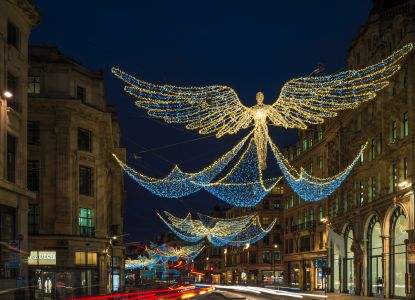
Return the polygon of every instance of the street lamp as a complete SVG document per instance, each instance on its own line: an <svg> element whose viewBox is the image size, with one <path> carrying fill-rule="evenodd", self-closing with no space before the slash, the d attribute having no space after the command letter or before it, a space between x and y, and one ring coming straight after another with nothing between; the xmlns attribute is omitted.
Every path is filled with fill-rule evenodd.
<svg viewBox="0 0 415 300"><path fill-rule="evenodd" d="M224 259L225 275L225 281L226 285L228 283L227 272L227 248L225 248L224 251Z"/></svg>
<svg viewBox="0 0 415 300"><path fill-rule="evenodd" d="M13 94L9 91L7 90L3 92L3 97L4 99L8 99L13 97Z"/></svg>
<svg viewBox="0 0 415 300"><path fill-rule="evenodd" d="M247 257L246 264L246 277L245 284L248 280L249 268L249 249L250 245L251 244L247 243L244 248L243 250L247 250L247 254L246 259Z"/></svg>
<svg viewBox="0 0 415 300"><path fill-rule="evenodd" d="M273 259L273 272L272 276L273 282L273 286L275 283L275 254L276 250L278 247L278 245L276 244L274 244Z"/></svg>

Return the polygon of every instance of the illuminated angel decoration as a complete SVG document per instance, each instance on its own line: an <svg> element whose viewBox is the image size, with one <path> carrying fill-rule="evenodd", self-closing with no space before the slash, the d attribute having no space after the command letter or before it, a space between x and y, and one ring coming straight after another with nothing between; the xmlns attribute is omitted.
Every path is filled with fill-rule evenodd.
<svg viewBox="0 0 415 300"><path fill-rule="evenodd" d="M177 261L180 259L187 261L192 260L198 256L205 247L203 242L198 244L186 246L176 247L169 246L165 244L159 245L160 246L151 243L150 247L146 247L146 251L151 258L156 260L165 262L166 261Z"/></svg>
<svg viewBox="0 0 415 300"><path fill-rule="evenodd" d="M159 180L139 174L119 161L125 171L144 187L159 195L166 197L176 198L191 194L203 188L226 202L239 206L255 206L273 188L279 179L263 180L261 171L266 168L267 150L269 144L286 180L300 197L308 201L318 201L330 195L346 178L356 163L364 148L358 154L351 164L338 174L329 178L321 178L313 177L304 170L297 171L281 154L270 138L268 132L268 125L290 128L305 129L311 125L322 124L325 118L336 116L338 111L355 108L362 103L375 98L376 94L388 85L387 79L396 73L400 68L398 62L414 47L411 42L377 64L358 70L351 70L327 76L313 76L294 79L285 83L276 101L271 105L263 104L264 96L260 91L256 96L257 104L251 107L247 107L241 103L235 91L230 87L218 85L202 87L181 87L169 85L157 85L140 80L116 68L111 69L113 73L127 83L124 90L137 98L136 105L147 110L150 116L162 118L168 123L185 123L187 129L198 130L200 134L215 134L218 139L227 134L234 134L249 127L253 128L249 135L253 134L247 150L232 171L220 180L212 182L242 147L248 136L219 160L201 172L192 174L175 169L165 178ZM252 150L257 153L252 157Z"/></svg>
<svg viewBox="0 0 415 300"><path fill-rule="evenodd" d="M323 123L325 118L337 116L337 111L354 108L363 102L373 99L377 93L388 85L387 79L399 70L398 62L413 48L413 44L407 44L385 59L374 65L358 70L351 70L327 76L316 76L299 78L288 81L283 87L277 100L271 105L263 104L264 96L260 91L256 95L257 104L251 107L247 107L241 103L237 94L231 87L217 85L202 87L184 87L169 85L157 85L140 80L116 68L111 69L113 73L128 84L124 90L137 98L136 105L147 110L150 116L162 118L168 123L181 123L186 124L186 128L198 130L200 134L215 134L218 139L227 134L234 134L253 125L254 137L257 148L257 153L261 169L266 168L266 163L268 136L268 125L279 126L286 128L306 129L308 126Z"/></svg>
<svg viewBox="0 0 415 300"><path fill-rule="evenodd" d="M158 215L163 222L180 238L189 242L196 242L206 238L215 246L222 246L226 245L235 246L242 246L253 243L261 239L271 231L276 222L276 218L264 229L260 223L258 215L253 214L231 219L216 218L201 214L198 214L199 220L193 220L190 213L184 218L178 218L165 211L166 219L159 214Z"/></svg>

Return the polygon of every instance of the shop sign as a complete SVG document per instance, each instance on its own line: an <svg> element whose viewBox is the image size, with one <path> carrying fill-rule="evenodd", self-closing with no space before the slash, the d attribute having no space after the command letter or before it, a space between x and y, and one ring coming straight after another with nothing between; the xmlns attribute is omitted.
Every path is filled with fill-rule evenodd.
<svg viewBox="0 0 415 300"><path fill-rule="evenodd" d="M407 255L408 263L411 264L415 264L415 243L409 243L407 246Z"/></svg>
<svg viewBox="0 0 415 300"><path fill-rule="evenodd" d="M31 251L28 260L28 264L31 265L56 265L56 251Z"/></svg>

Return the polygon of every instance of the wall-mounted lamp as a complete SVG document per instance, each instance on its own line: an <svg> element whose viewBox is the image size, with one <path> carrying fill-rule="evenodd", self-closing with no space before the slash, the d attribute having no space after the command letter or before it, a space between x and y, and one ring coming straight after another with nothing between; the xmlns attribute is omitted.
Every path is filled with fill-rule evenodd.
<svg viewBox="0 0 415 300"><path fill-rule="evenodd" d="M4 99L9 99L13 97L13 95L10 91L6 90L7 91L4 91L2 95Z"/></svg>

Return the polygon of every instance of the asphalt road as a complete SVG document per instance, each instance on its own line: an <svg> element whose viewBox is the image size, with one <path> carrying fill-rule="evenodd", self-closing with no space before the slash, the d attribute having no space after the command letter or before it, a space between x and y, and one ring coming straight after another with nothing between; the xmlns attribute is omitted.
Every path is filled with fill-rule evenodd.
<svg viewBox="0 0 415 300"><path fill-rule="evenodd" d="M221 300L232 299L239 300L237 299L244 300L242 299L251 300L255 300L276 299L289 299L286 297L276 296L261 294L255 294L247 292L241 293L243 292L236 292L222 291L218 289L213 293L196 297L195 299L200 300Z"/></svg>

